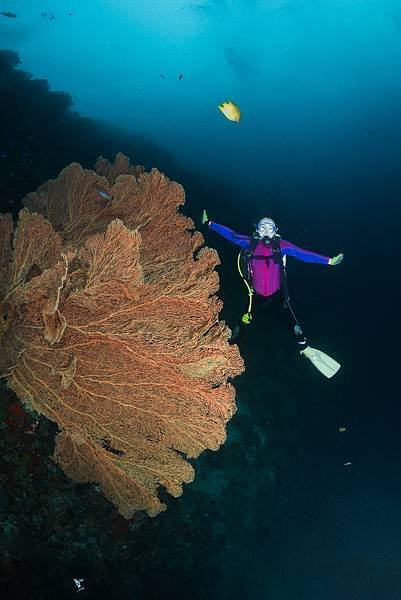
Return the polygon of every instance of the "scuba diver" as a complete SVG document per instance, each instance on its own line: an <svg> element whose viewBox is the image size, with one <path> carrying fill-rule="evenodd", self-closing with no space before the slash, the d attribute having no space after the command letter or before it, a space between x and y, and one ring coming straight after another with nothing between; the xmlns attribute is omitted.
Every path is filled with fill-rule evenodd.
<svg viewBox="0 0 401 600"><path fill-rule="evenodd" d="M344 255L340 254L331 258L300 248L285 240L278 234L275 222L270 217L263 217L256 225L253 236L239 234L225 226L210 221L204 209L202 217L202 223L226 239L241 247L237 263L239 272L247 287L249 298L247 311L242 317L242 323L249 324L252 320L252 304L254 294L270 302L278 297L280 289L284 298L284 308L289 310L294 324L293 331L301 354L308 358L317 369L330 379L337 372L341 365L329 356L321 351L308 345L305 335L290 303L286 272L286 257L291 256L305 262L333 265L341 264ZM236 326L234 333L232 339L237 335L240 327Z"/></svg>

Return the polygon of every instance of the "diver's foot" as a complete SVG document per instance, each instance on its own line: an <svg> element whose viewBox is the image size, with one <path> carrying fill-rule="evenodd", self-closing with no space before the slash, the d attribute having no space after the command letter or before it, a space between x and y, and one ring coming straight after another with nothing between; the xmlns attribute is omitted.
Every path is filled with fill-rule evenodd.
<svg viewBox="0 0 401 600"><path fill-rule="evenodd" d="M241 326L237 325L233 327L231 335L228 341L231 342L235 340L238 336L240 332L240 327Z"/></svg>

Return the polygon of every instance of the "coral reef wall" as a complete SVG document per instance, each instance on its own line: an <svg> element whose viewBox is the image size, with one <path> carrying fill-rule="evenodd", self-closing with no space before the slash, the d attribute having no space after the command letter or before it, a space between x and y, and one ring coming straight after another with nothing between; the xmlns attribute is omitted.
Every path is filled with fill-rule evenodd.
<svg viewBox="0 0 401 600"><path fill-rule="evenodd" d="M159 485L175 496L182 494L182 485L193 480L194 471L187 458L197 457L204 449L217 449L225 440L225 425L235 411L234 389L228 380L244 370L237 346L228 344L229 328L217 319L222 306L218 297L217 252L202 246L203 240L190 219L177 211L184 202L184 189L155 169L146 174L143 168L130 166L127 158L119 153L114 164L99 158L94 172L74 163L26 197L15 229L10 215L0 215L0 373L25 405L57 423L60 430L56 437L55 460L74 481L97 483L126 519L141 509L153 517L166 508L157 495Z"/></svg>

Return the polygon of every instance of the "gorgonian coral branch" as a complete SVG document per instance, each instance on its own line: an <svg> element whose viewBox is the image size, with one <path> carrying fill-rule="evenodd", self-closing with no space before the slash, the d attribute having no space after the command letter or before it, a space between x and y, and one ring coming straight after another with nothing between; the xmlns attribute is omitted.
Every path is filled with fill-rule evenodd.
<svg viewBox="0 0 401 600"><path fill-rule="evenodd" d="M156 494L160 485L175 497L182 493L182 484L193 480L193 468L185 457L197 457L205 448L216 449L225 441L225 424L235 411L234 388L226 381L244 369L237 347L228 344L229 329L217 318L222 305L215 294L218 288L216 252L206 248L199 249L203 241L201 234L193 232L193 222L176 210L184 201L183 189L155 169L150 174L128 166L127 159L120 154L114 166L101 161L102 176L73 164L64 169L57 180L48 182L27 198L14 234L10 217L0 219L2 238L0 266L0 302L5 316L0 324L0 371L23 402L55 421L61 430L56 439L55 459L75 481L99 483L105 495L115 504L122 515L129 518L136 510L146 510L152 517L165 508ZM120 173L123 166L129 174Z"/></svg>

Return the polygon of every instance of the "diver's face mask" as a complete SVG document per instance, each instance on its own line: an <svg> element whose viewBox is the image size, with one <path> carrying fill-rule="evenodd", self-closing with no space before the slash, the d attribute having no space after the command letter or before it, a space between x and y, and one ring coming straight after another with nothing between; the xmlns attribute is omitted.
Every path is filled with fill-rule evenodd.
<svg viewBox="0 0 401 600"><path fill-rule="evenodd" d="M268 237L266 238L272 239L277 232L277 227L275 223L272 219L268 218L263 218L258 223L256 228L258 236L262 239Z"/></svg>

